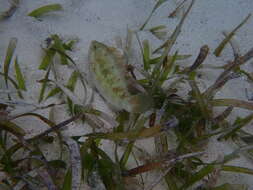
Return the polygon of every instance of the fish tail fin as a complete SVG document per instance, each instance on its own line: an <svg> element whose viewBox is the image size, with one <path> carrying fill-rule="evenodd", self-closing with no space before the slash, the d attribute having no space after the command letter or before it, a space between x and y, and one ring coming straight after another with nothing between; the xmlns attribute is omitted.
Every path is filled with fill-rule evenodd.
<svg viewBox="0 0 253 190"><path fill-rule="evenodd" d="M146 93L141 93L139 94L130 96L128 100L128 104L127 107L128 107L127 111L134 113L142 113L146 111L152 107L153 105L153 100L151 96L150 96Z"/></svg>

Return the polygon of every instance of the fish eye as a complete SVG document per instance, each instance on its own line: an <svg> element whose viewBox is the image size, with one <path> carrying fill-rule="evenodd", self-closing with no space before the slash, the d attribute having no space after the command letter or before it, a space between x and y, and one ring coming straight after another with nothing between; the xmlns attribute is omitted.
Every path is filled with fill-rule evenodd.
<svg viewBox="0 0 253 190"><path fill-rule="evenodd" d="M95 49L96 47L96 49L99 48L99 45L96 41L93 45Z"/></svg>

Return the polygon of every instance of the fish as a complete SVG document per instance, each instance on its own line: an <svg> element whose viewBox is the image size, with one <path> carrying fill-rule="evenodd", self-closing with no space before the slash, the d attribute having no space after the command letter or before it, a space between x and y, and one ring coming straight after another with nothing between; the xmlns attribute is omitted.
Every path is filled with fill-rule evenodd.
<svg viewBox="0 0 253 190"><path fill-rule="evenodd" d="M89 71L90 79L92 84L111 107L117 110L123 110L127 111L131 113L142 113L146 111L152 107L153 103L152 97L148 94L142 86L144 90L140 90L140 84L132 77L131 77L126 68L126 60L121 52L116 48L108 46L100 42L93 40L90 45L88 54L89 66Z"/></svg>

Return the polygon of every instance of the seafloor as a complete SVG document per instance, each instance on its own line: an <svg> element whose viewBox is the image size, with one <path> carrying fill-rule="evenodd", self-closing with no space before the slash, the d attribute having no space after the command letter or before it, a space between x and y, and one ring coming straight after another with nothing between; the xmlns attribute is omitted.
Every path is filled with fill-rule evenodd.
<svg viewBox="0 0 253 190"><path fill-rule="evenodd" d="M64 38L75 38L80 39L72 55L74 60L82 71L86 73L88 48L91 41L96 40L111 44L113 44L116 36L124 38L126 34L127 28L134 30L142 24L149 14L155 2L154 0L39 0L27 0L20 1L20 5L14 15L10 18L0 22L0 59L2 64L10 38L15 37L18 39L17 49L15 55L18 55L19 61L27 82L28 93L26 93L26 99L32 102L37 102L40 86L36 81L42 77L43 73L37 69L41 61L42 51L41 46L46 38L53 34L57 34ZM220 41L223 39L222 30L230 31L249 14L253 12L253 0L197 0L184 25L176 46L173 51L177 50L183 54L191 54L192 58L182 64L191 63L198 53L201 46L207 44L210 48L212 52ZM180 13L176 18L170 19L167 18L168 14L175 9L178 0L173 0L165 4L155 13L148 25L148 27L164 24L168 26L169 33L174 29L180 18ZM253 86L247 83L243 77L239 77L230 81L226 87L217 95L220 97L227 97L246 100L245 89L248 89L249 94L253 92ZM242 54L253 47L253 17L237 32L236 39L239 44ZM207 160L214 160L219 156L234 151L234 145L213 140L208 146L206 157ZM38 20L26 15L34 9L50 3L61 3L65 10L47 15ZM253 188L253 183L252 176L239 174L226 173L224 172L219 180L223 182L230 182L243 184L247 184ZM216 65L221 65L232 58L233 54L229 45L218 59L210 54L205 63ZM26 119L20 119L23 125L27 124L26 130L32 135L44 130L44 125L38 124L38 120ZM220 72L212 69L203 69L202 86L204 88L210 84ZM71 124L64 132L65 135L78 135L90 132L90 130L82 126L77 127ZM230 164L253 168L252 163L242 156L240 159L235 160ZM149 38L154 47L161 42L144 30L141 35L141 39ZM230 117L232 121L238 116L245 116L249 112L239 109L235 109ZM99 108L109 110L100 98L97 96L95 105ZM137 62L141 60L139 55L137 41L135 44L136 51L134 54L133 62ZM66 116L62 111L58 111L55 116L56 121L61 121ZM0 0L0 11L5 10L8 6L7 0ZM64 70L58 70L64 80L69 74ZM251 62L244 67L249 71L253 72L253 66ZM52 156L49 148L44 148L49 152L48 157ZM251 124L248 128L249 131L253 132ZM52 99L47 102L50 103L57 100ZM162 185L155 189L164 189ZM43 114L48 114L45 110ZM1 69L4 65L0 65ZM106 150L109 152L113 150Z"/></svg>

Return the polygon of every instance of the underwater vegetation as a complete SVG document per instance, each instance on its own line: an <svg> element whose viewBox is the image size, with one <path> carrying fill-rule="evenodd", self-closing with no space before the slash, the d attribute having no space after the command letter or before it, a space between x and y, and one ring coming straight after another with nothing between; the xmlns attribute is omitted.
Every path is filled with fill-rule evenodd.
<svg viewBox="0 0 253 190"><path fill-rule="evenodd" d="M141 26L137 29L128 29L126 39L117 39L121 50L96 41L91 41L89 53L89 73L83 73L70 55L75 53L74 49L77 39L64 39L58 34L52 34L45 40L45 44L42 48L43 56L38 68L45 76L37 80L40 87L38 98L38 103L30 103L24 96L29 90L17 56L14 56L18 39L14 38L10 39L2 65L3 69L0 74L4 87L0 89L0 168L1 176L0 189L7 190L38 189L61 190L94 189L106 189L110 190L137 189L153 190L160 183L164 183L167 190L226 190L251 189L244 184L220 183L219 178L223 172L240 173L253 175L253 168L240 167L228 163L242 155L253 161L253 135L243 129L253 121L253 101L227 98L216 98L216 94L232 79L237 75L246 76L248 84L253 82L253 75L241 67L253 58L253 48L244 54L240 53L239 48L233 37L240 28L244 26L251 17L251 13L229 32L224 32L224 38L212 53L207 45L202 46L193 62L188 67L177 64L181 60L186 60L191 56L172 51L186 19L194 5L195 0L183 0L168 17L173 18L182 7L186 7L184 13L172 34L168 35L166 26L160 25L151 28L147 27L149 20L158 9L168 1L157 0L150 14ZM213 84L205 89L200 88L198 79L199 69L207 67L206 58L211 54L221 56L224 49L232 46L234 57L227 63L220 67L210 66L211 69L218 69L223 70ZM237 147L232 153L220 156L215 160L207 162L204 158L209 141L214 138L229 143L234 143ZM47 126L46 130L37 134L29 134L18 120L23 118L34 118L41 121ZM92 132L75 136L67 136L62 133L64 128L71 123L76 123L89 126ZM44 14L49 14L53 11L63 11L61 4L52 4L41 7L27 14L39 21ZM95 91L102 96L108 105L115 112L113 116L96 108L92 103ZM131 55L130 50L135 39L139 44L142 58L142 63L132 64L128 61ZM154 51L148 39L141 41L139 37L140 32L146 30L163 42ZM251 111L245 118L237 117L233 123L227 119L235 107ZM10 9L0 15L0 20L10 18L18 7L19 1L13 0ZM53 115L63 105L68 118L58 123L54 122ZM139 140L147 140L154 145L156 151L155 155L151 155L146 149L139 147ZM55 149L60 155L55 159L48 159L43 149L46 145ZM60 80L56 69L65 67L71 73L64 83ZM144 173L158 174L153 181L145 181ZM110 140L113 154L109 154L102 146ZM84 92L84 96L80 98L76 91L78 83ZM19 113L14 112L17 108L29 106L29 110ZM187 94L182 96L180 85L188 86ZM49 116L41 114L40 110L49 110ZM55 103L47 104L48 99L56 98ZM217 107L224 107L223 111L217 112Z"/></svg>

